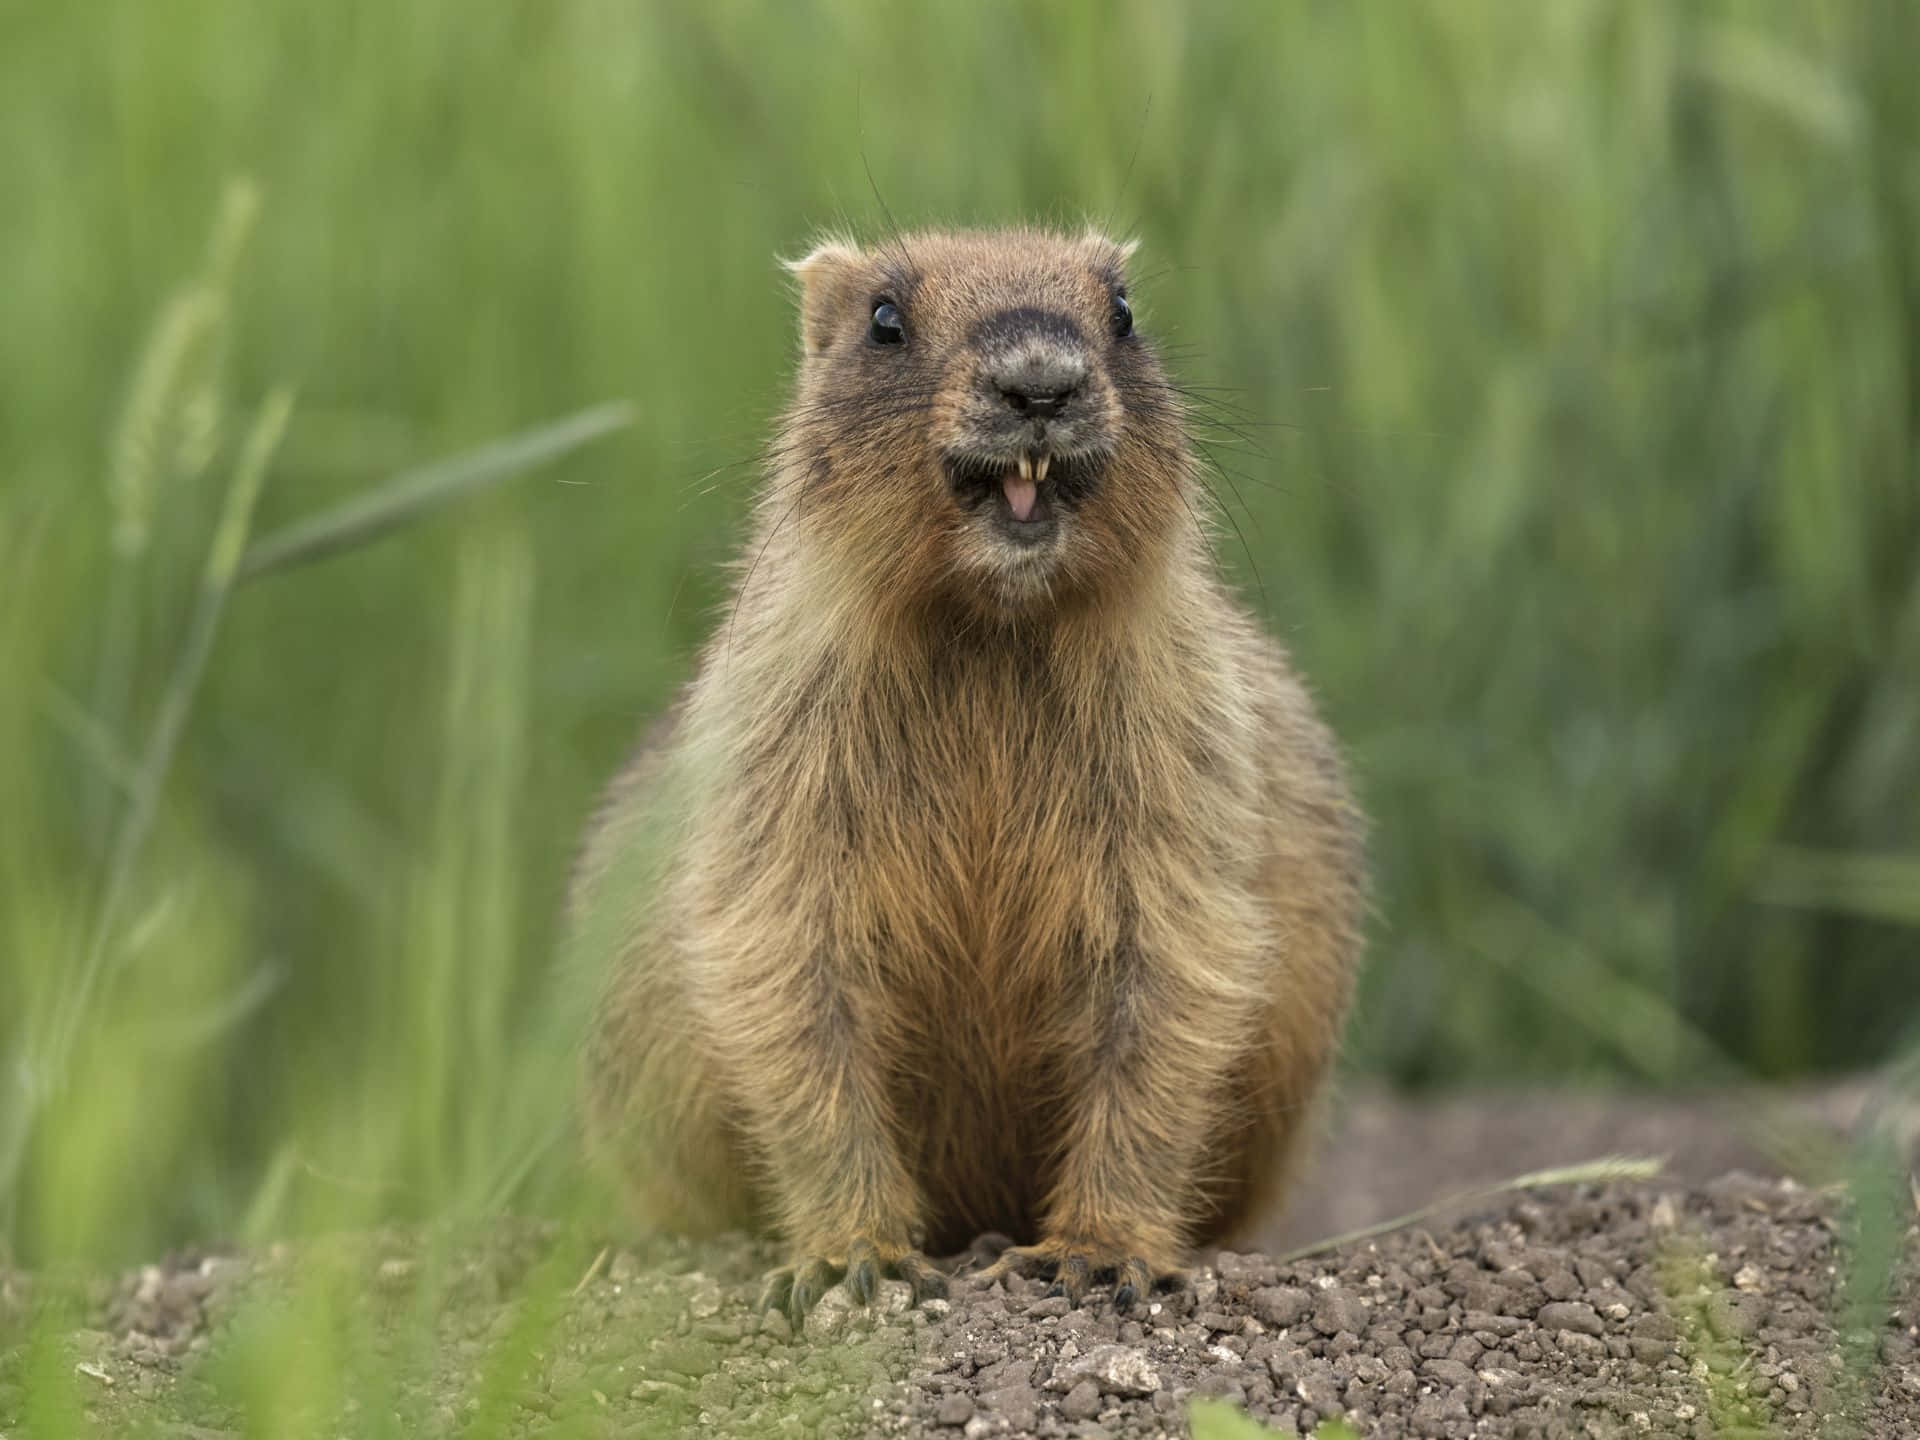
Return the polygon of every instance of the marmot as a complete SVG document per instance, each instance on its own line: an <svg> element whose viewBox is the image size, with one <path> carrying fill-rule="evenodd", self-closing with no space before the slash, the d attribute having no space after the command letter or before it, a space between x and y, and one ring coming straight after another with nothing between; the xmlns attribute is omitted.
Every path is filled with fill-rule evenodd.
<svg viewBox="0 0 1920 1440"><path fill-rule="evenodd" d="M1334 1052L1362 945L1363 829L1334 745L1284 656L1217 577L1182 397L1133 321L1124 267L1132 248L1101 237L1020 230L904 234L870 249L834 239L798 261L802 355L730 606L673 712L611 791L583 854L574 894L575 938L612 965L587 1052L588 1136L619 1168L642 1218L685 1230L773 1226L792 1255L767 1291L797 1321L841 1275L863 1303L884 1274L908 1280L916 1299L946 1287L924 1254L955 1254L985 1230L1016 1238L994 1267L1047 1275L1072 1303L1107 1279L1121 1310L1177 1272L1191 1246L1228 1241L1278 1191Z"/></svg>

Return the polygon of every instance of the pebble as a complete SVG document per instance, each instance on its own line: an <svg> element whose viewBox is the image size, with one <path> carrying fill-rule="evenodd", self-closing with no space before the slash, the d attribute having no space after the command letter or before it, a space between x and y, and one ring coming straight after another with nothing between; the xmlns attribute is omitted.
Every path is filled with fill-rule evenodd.
<svg viewBox="0 0 1920 1440"><path fill-rule="evenodd" d="M1279 1271L1273 1262L1262 1254L1243 1255L1228 1251L1220 1251L1214 1268L1223 1285L1249 1289L1274 1285Z"/></svg>
<svg viewBox="0 0 1920 1440"><path fill-rule="evenodd" d="M1343 1288L1336 1286L1323 1291L1313 1299L1311 1317L1313 1328L1324 1335L1331 1336L1344 1331L1358 1334L1366 1329L1369 1319L1369 1310L1358 1296Z"/></svg>
<svg viewBox="0 0 1920 1440"><path fill-rule="evenodd" d="M1312 1298L1306 1290L1290 1286L1264 1288L1254 1292L1250 1299L1250 1307L1257 1318L1268 1325L1284 1328L1298 1323L1306 1317L1312 1306Z"/></svg>
<svg viewBox="0 0 1920 1440"><path fill-rule="evenodd" d="M1499 1337L1511 1336L1524 1328L1526 1322L1517 1317L1480 1311L1468 1310L1461 1325L1469 1332L1480 1332Z"/></svg>
<svg viewBox="0 0 1920 1440"><path fill-rule="evenodd" d="M934 1416L937 1425L953 1427L963 1426L974 1415L974 1402L968 1395L955 1391L943 1397L935 1407Z"/></svg>
<svg viewBox="0 0 1920 1440"><path fill-rule="evenodd" d="M989 1410L1006 1421L1013 1430L1020 1433L1030 1432L1035 1424L1039 1398L1030 1385L1017 1383L981 1394L980 1402Z"/></svg>
<svg viewBox="0 0 1920 1440"><path fill-rule="evenodd" d="M1195 1393L1203 1397L1224 1401L1237 1408L1244 1408L1246 1400L1246 1388L1237 1376L1215 1372L1202 1376Z"/></svg>
<svg viewBox="0 0 1920 1440"><path fill-rule="evenodd" d="M1099 1413L1101 1402L1101 1391L1091 1378L1078 1380L1060 1403L1061 1414L1071 1420L1090 1420Z"/></svg>
<svg viewBox="0 0 1920 1440"><path fill-rule="evenodd" d="M1422 1368L1427 1375L1448 1385L1458 1387L1470 1385L1475 1380L1475 1374L1466 1364L1449 1359L1433 1359L1425 1362Z"/></svg>
<svg viewBox="0 0 1920 1440"><path fill-rule="evenodd" d="M718 1363L719 1353L715 1346L705 1341L673 1339L664 1342L652 1353L649 1367L696 1379L713 1371Z"/></svg>
<svg viewBox="0 0 1920 1440"><path fill-rule="evenodd" d="M1161 1382L1158 1372L1144 1352L1115 1344L1100 1346L1068 1362L1056 1376L1056 1384L1063 1379L1069 1387L1083 1379L1094 1381L1103 1393L1133 1396L1147 1395L1159 1390Z"/></svg>
<svg viewBox="0 0 1920 1440"><path fill-rule="evenodd" d="M721 1289L717 1282L700 1272L696 1271L680 1278L682 1285L688 1289L687 1310L690 1317L696 1321L710 1319L719 1313L722 1302Z"/></svg>
<svg viewBox="0 0 1920 1440"><path fill-rule="evenodd" d="M1600 1336L1604 1330L1603 1322L1593 1307L1583 1302L1553 1302L1540 1307L1536 1314L1536 1322L1545 1329L1573 1331L1591 1336Z"/></svg>
<svg viewBox="0 0 1920 1440"><path fill-rule="evenodd" d="M1031 1352L1017 1354L979 1370L975 1378L976 1388L982 1391L993 1390L1008 1386L1030 1384L1033 1378L1036 1362Z"/></svg>
<svg viewBox="0 0 1920 1440"><path fill-rule="evenodd" d="M1541 1284L1544 1291L1552 1301L1566 1301L1581 1291L1580 1283L1569 1270L1556 1270L1545 1277Z"/></svg>
<svg viewBox="0 0 1920 1440"><path fill-rule="evenodd" d="M804 1331L807 1340L816 1344L837 1339L847 1331L852 1323L856 1306L843 1285L836 1285L827 1291L805 1318Z"/></svg>
<svg viewBox="0 0 1920 1440"><path fill-rule="evenodd" d="M1731 1295L1716 1294L1709 1299L1707 1307L1707 1321L1716 1337L1745 1340L1756 1332L1765 1319L1767 1308L1765 1298L1753 1293L1736 1293Z"/></svg>

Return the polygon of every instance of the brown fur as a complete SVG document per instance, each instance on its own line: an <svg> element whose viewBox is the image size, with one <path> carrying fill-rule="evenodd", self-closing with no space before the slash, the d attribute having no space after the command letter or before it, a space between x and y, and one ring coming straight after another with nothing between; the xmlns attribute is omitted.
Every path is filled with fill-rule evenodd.
<svg viewBox="0 0 1920 1440"><path fill-rule="evenodd" d="M804 357L728 616L666 729L614 788L584 858L575 904L584 928L598 921L613 969L589 1057L589 1124L648 1222L688 1228L773 1224L794 1250L802 1290L863 1259L917 1277L916 1251L953 1252L987 1228L1036 1244L1022 1254L1057 1265L1070 1294L1106 1270L1135 1289L1180 1265L1189 1246L1228 1240L1275 1198L1333 1054L1360 952L1361 828L1334 747L1284 658L1216 579L1180 405L1147 342L1106 328L1126 253L1103 238L1015 232L912 235L868 253L833 242L801 263ZM973 442L993 403L976 374L979 322L1012 306L1068 316L1095 360L1077 403L1100 477L1041 564L1019 564L942 480L941 454ZM875 296L895 298L909 319L906 345L880 349L866 339Z"/></svg>

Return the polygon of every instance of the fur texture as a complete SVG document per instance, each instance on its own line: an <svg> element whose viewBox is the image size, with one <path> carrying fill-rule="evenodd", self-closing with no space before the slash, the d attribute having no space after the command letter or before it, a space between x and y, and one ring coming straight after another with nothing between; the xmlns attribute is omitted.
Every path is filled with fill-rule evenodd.
<svg viewBox="0 0 1920 1440"><path fill-rule="evenodd" d="M1333 745L1285 658L1217 581L1181 404L1145 338L1121 333L1126 250L1101 237L1009 232L909 235L870 252L833 240L800 262L803 356L738 579L736 597L675 711L612 790L581 863L574 916L611 968L587 1063L590 1131L648 1223L686 1228L772 1225L795 1254L773 1297L801 1311L849 1265L857 1294L889 1270L931 1289L920 1249L949 1254L990 1228L1027 1243L1004 1261L1053 1270L1071 1297L1110 1274L1122 1304L1180 1265L1191 1245L1226 1241L1274 1198L1308 1124L1341 1027L1361 946L1362 830ZM1031 421L1007 387L1071 361L1079 378L1050 419ZM1051 456L1037 491L1045 522L1007 511L1020 454ZM872 315L885 302L903 319L904 340L876 341Z"/></svg>

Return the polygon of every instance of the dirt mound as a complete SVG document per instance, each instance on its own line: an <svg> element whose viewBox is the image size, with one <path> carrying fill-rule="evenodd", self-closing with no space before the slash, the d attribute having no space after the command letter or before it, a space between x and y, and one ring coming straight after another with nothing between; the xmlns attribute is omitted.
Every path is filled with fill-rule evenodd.
<svg viewBox="0 0 1920 1440"><path fill-rule="evenodd" d="M1920 1238L1906 1215L1895 1272L1848 1290L1848 1212L1839 1193L1735 1174L1701 1187L1643 1183L1516 1192L1455 1223L1413 1228L1295 1262L1223 1253L1137 1313L1117 1315L1099 1291L1078 1311L1019 1278L986 1285L963 1275L992 1245L963 1261L950 1300L907 1310L903 1286L890 1284L872 1311L833 1291L797 1337L782 1316L753 1312L758 1276L776 1257L746 1238L607 1255L549 1225L502 1224L427 1262L421 1236L397 1233L245 1261L187 1258L133 1273L95 1297L90 1326L71 1337L86 1401L109 1434L144 1420L210 1440L249 1423L219 1382L220 1357L290 1303L295 1280L324 1264L352 1279L380 1354L410 1352L416 1363L389 1371L383 1404L407 1434L449 1434L469 1426L483 1395L507 1433L584 1435L1141 1436L1186 1433L1192 1401L1213 1396L1287 1434L1341 1417L1367 1437L1920 1435ZM0 1358L0 1433L21 1424L23 1344ZM512 1335L533 1334L523 1373L504 1383L496 1357ZM430 1293L431 1343L396 1340ZM351 1413L333 1428L357 1433Z"/></svg>
<svg viewBox="0 0 1920 1440"><path fill-rule="evenodd" d="M1416 1099L1363 1082L1340 1095L1329 1135L1282 1216L1259 1235L1259 1248L1280 1251L1416 1210L1432 1199L1485 1183L1609 1154L1663 1156L1668 1178L1696 1186L1735 1170L1817 1183L1844 1174L1846 1156L1864 1131L1877 1129L1920 1167L1920 1105L1889 1087L1884 1077L1859 1076L1819 1085L1772 1089L1750 1086L1687 1094L1580 1093L1562 1090L1462 1092Z"/></svg>

